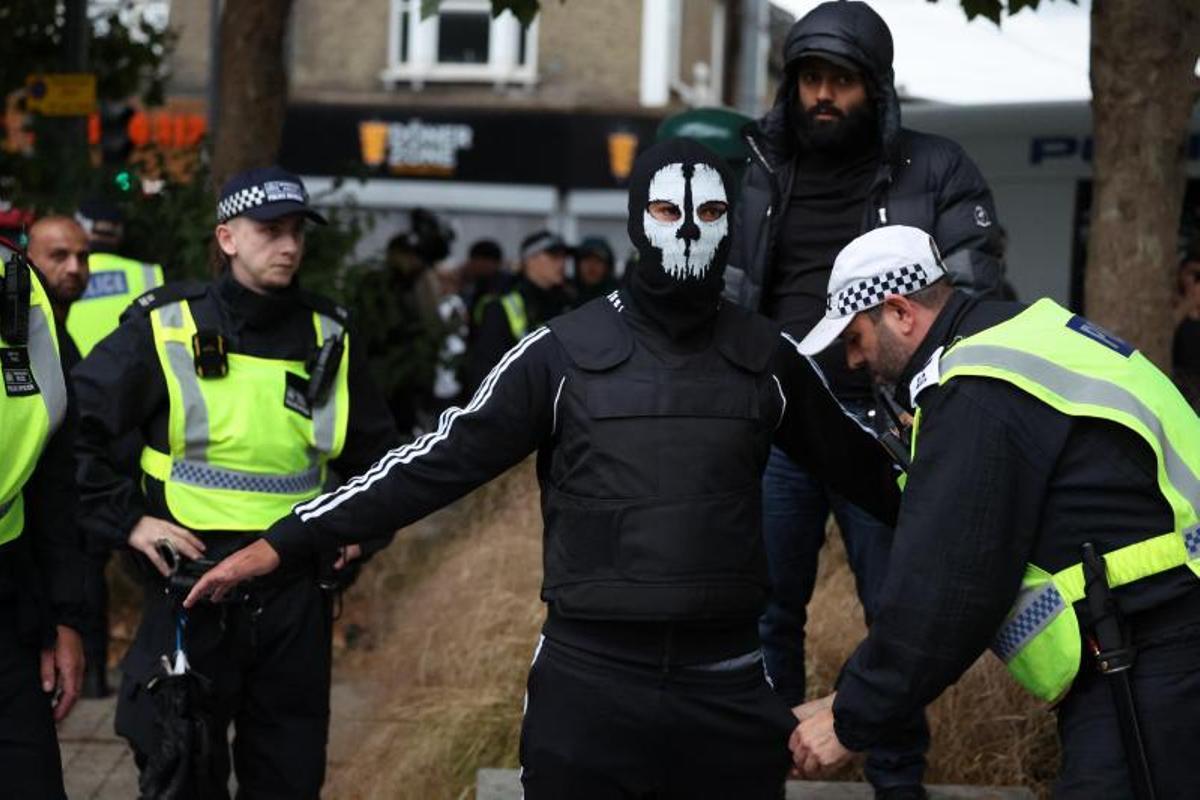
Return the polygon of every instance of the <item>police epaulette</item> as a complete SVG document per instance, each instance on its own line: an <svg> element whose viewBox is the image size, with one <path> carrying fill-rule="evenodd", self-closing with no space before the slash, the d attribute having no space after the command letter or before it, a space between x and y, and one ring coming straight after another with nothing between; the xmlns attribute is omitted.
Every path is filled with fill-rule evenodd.
<svg viewBox="0 0 1200 800"><path fill-rule="evenodd" d="M351 315L348 308L325 296L302 290L298 294L299 300L303 305L311 310L336 320L344 325L348 323Z"/></svg>
<svg viewBox="0 0 1200 800"><path fill-rule="evenodd" d="M207 291L210 284L195 280L183 280L165 284L150 290L135 298L122 315L122 320L129 312L135 312L147 314L152 310L179 301L196 297L203 296Z"/></svg>

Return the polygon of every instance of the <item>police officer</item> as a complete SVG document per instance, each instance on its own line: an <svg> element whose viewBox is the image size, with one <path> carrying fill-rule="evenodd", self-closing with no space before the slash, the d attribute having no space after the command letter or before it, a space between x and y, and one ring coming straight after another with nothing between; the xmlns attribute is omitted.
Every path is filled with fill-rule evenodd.
<svg viewBox="0 0 1200 800"><path fill-rule="evenodd" d="M27 249L27 256L43 280L60 336L60 348L65 369L69 372L81 358L81 354L69 331L70 313L84 293L89 281L91 256L88 238L83 228L74 219L63 216L47 216L37 220L29 229Z"/></svg>
<svg viewBox="0 0 1200 800"><path fill-rule="evenodd" d="M829 281L827 315L800 345L807 354L820 351L841 335L851 366L866 365L878 381L895 385L897 402L914 413L912 452L887 582L868 636L845 665L834 697L812 703L793 742L798 764L810 774L892 739L905 717L955 682L989 644L1020 683L1041 699L1055 703L1064 757L1055 795L1064 798L1129 798L1148 770L1158 797L1194 797L1200 721L1200 422L1165 375L1127 343L1045 298L1029 306L971 299L946 285L944 266L928 233L895 225L862 235L839 254Z"/></svg>
<svg viewBox="0 0 1200 800"><path fill-rule="evenodd" d="M80 309L80 298L87 295L85 289L90 286L91 246L87 232L78 220L63 216L48 216L39 219L30 227L27 254L44 281L54 314L63 369L68 374L83 359L72 329L77 333L79 328L73 325ZM82 694L89 699L108 695L106 675L108 639L106 565L113 547L112 538L92 535L83 542L86 559L84 586L86 622L82 630L86 660ZM122 442L120 460L131 472L136 466L140 445L134 436L133 442ZM117 325L114 312L109 330Z"/></svg>
<svg viewBox="0 0 1200 800"><path fill-rule="evenodd" d="M222 597L244 577L284 568L316 549L379 534L419 519L537 451L545 529L543 597L550 607L530 677L521 751L526 798L658 797L683 798L778 798L789 762L786 741L796 723L790 710L766 685L756 623L768 589L760 526L760 477L773 441L822 473L837 474L850 493L878 497L889 483L855 483L855 468L883 477L886 458L873 439L840 410L810 365L770 321L719 300L727 248L730 180L721 159L694 141L675 139L655 144L636 161L631 177L628 230L641 256L627 286L536 329L503 357L465 408L448 411L438 430L390 454L339 491L299 505L256 544L207 573L188 598Z"/></svg>
<svg viewBox="0 0 1200 800"><path fill-rule="evenodd" d="M564 289L566 260L570 250L561 237L544 229L529 235L520 243L520 273L512 284L502 292L484 294L475 301L471 309L471 329L462 372L464 386L468 396L476 390L505 353L530 331L566 310L568 299Z"/></svg>
<svg viewBox="0 0 1200 800"><path fill-rule="evenodd" d="M186 584L190 559L218 559L257 539L261 531L295 504L317 497L332 468L345 475L362 471L397 440L393 423L367 371L343 307L299 288L297 274L304 251L306 222L324 223L297 177L275 166L237 174L221 188L215 236L227 268L213 284L174 283L139 297L115 332L101 342L74 373L81 406L80 472L87 524L124 530L129 545L166 577L180 561L172 585ZM329 597L317 585L317 571L355 558L357 547L316 554L220 607L205 605L181 616L161 577L148 583L141 625L126 660L115 725L131 743L141 767L153 762L161 745L150 687L179 635L194 672L206 678L212 764L204 764L211 796L224 796L230 767L227 728L232 721L237 734L232 748L240 797L316 798L323 780L329 708L331 612ZM112 462L112 442L132 429L144 435L140 482L126 475Z"/></svg>
<svg viewBox="0 0 1200 800"><path fill-rule="evenodd" d="M84 291L74 304L67 322L67 328L83 356L87 355L96 344L116 328L122 311L138 296L163 284L163 271L160 265L140 261L118 255L124 240L124 224L120 209L108 200L93 198L82 203L75 217L88 235L91 254L89 261L90 274Z"/></svg>
<svg viewBox="0 0 1200 800"><path fill-rule="evenodd" d="M65 798L55 722L66 717L78 696L84 666L80 639L83 565L75 518L77 506L71 445L75 420L61 363L51 301L40 279L13 244L0 239L0 361L5 391L0 396L0 575L0 743L0 774L5 797Z"/></svg>

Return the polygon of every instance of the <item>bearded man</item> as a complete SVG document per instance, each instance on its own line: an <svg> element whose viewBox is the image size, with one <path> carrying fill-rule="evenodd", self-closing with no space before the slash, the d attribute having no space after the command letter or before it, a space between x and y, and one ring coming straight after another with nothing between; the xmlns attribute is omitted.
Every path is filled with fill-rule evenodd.
<svg viewBox="0 0 1200 800"><path fill-rule="evenodd" d="M825 314L825 289L837 253L859 234L883 226L902 224L928 231L939 245L952 284L974 294L988 294L1001 283L1001 247L991 193L975 165L954 141L900 127L900 105L894 85L892 37L885 21L864 2L826 2L793 24L783 48L786 75L771 111L744 130L752 155L743 180L740 206L733 222L734 245L727 274L727 297L776 321L789 335L801 340ZM793 707L805 701L804 629L828 517L835 515L867 620L871 621L887 569L894 534L830 485L776 449L771 455L764 479L764 529L773 590L761 627L767 668L777 692ZM906 734L870 753L864 771L882 799L920 798L929 734L922 713L908 720ZM870 425L880 418L866 371L849 369L839 346L815 357L842 405Z"/></svg>
<svg viewBox="0 0 1200 800"><path fill-rule="evenodd" d="M675 139L656 144L638 158L630 178L628 233L640 255L626 286L530 332L500 360L465 408L447 411L438 430L390 453L341 490L298 505L257 543L211 569L185 602L221 598L242 581L306 557L314 549L378 536L415 522L537 452L544 524L543 598L549 609L531 669L521 743L522 779L526 798L780 798L789 763L787 741L797 719L765 681L757 625L769 589L761 535L761 474L773 441L811 469L891 516L898 497L882 447L838 407L812 366L770 320L720 300L729 239L731 180L721 159L694 141Z"/></svg>

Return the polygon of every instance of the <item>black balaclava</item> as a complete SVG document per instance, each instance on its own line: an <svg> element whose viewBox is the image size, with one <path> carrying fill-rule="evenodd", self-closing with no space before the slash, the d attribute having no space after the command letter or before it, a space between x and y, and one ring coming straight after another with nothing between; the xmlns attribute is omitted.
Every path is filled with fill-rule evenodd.
<svg viewBox="0 0 1200 800"><path fill-rule="evenodd" d="M629 270L626 285L636 310L649 318L675 340L691 334L715 317L721 296L729 247L733 195L731 178L722 159L702 145L690 139L676 138L655 143L635 160L630 179L627 231L639 257ZM662 222L650 216L647 208L650 201L667 200L679 206L683 216L674 223ZM705 223L696 216L696 208L709 201L726 202L727 212L715 221Z"/></svg>

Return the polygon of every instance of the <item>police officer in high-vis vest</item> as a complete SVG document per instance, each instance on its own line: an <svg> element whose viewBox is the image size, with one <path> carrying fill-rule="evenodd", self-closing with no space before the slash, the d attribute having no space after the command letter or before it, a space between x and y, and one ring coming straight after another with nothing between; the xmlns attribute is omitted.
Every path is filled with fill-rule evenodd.
<svg viewBox="0 0 1200 800"><path fill-rule="evenodd" d="M444 413L439 429L391 453L341 490L299 505L258 543L215 568L193 588L192 597L222 596L245 575L288 568L315 549L372 537L419 519L537 451L545 534L542 596L549 610L530 676L521 747L522 780L528 800L632 797L778 799L790 761L787 743L797 719L765 681L757 624L769 588L761 537L761 475L773 441L859 498L885 495L888 458L873 438L841 411L809 363L770 320L720 301L729 233L730 180L723 159L692 140L677 139L657 143L640 156L631 172L628 231L641 256L627 286L533 330L502 358L467 406ZM876 486L856 479L858 471L881 477Z"/></svg>
<svg viewBox="0 0 1200 800"><path fill-rule="evenodd" d="M830 278L826 317L800 345L813 354L841 336L851 366L867 366L879 382L894 385L897 404L913 416L910 458L887 583L870 632L840 673L836 694L810 705L793 743L798 766L811 773L889 740L908 713L938 697L990 646L1021 685L1056 708L1063 753L1056 798L1191 797L1198 791L1195 758L1200 736L1200 421L1164 374L1128 343L1046 298L1031 305L974 300L949 289L934 240L918 229L892 225L858 237L839 254Z"/></svg>
<svg viewBox="0 0 1200 800"><path fill-rule="evenodd" d="M13 244L0 239L0 367L4 384L0 399L0 717L0 794L10 798L65 798L55 723L67 715L79 694L83 668L81 637L83 556L76 525L77 502L71 446L75 420L61 363L52 307L40 278Z"/></svg>
<svg viewBox="0 0 1200 800"><path fill-rule="evenodd" d="M353 474L365 469L396 440L395 426L367 372L344 308L297 286L308 221L323 224L298 177L274 166L237 174L224 185L217 208L215 237L227 267L213 284L173 283L138 297L115 332L100 342L73 374L81 403L80 478L86 525L125 530L128 544L160 572L148 584L142 622L125 662L115 725L132 744L140 766L154 765L163 745L153 686L162 672L161 659L181 644L193 671L207 680L203 702L209 739L210 762L193 770L193 780L205 780L210 796L224 796L230 765L227 728L234 724L233 758L241 797L316 798L323 780L329 708L331 604L317 580L337 560L339 567L357 555L357 550L318 552L229 602L178 613L178 594L163 592L200 573L191 560L220 558L256 540L276 518L319 495L332 473ZM144 436L140 481L129 478L112 461L112 441L135 428Z"/></svg>
<svg viewBox="0 0 1200 800"><path fill-rule="evenodd" d="M89 257L90 277L85 292L73 305L67 321L68 330L85 358L98 342L116 328L121 314L135 298L164 284L162 266L127 258L111 253L93 251Z"/></svg>
<svg viewBox="0 0 1200 800"><path fill-rule="evenodd" d="M88 199L81 206L75 217L89 235L90 255L88 264L90 273L84 293L72 304L66 327L82 356L86 356L100 340L116 329L121 314L135 298L162 285L165 279L161 265L145 262L119 255L124 233L123 221L119 209L113 203L97 199Z"/></svg>
<svg viewBox="0 0 1200 800"><path fill-rule="evenodd" d="M566 260L570 250L561 237L544 229L529 235L522 241L520 249L520 273L513 282L502 291L484 294L476 299L471 309L470 332L462 370L464 388L468 396L480 386L489 372L507 351L529 332L563 312L567 307L568 299L564 289Z"/></svg>

